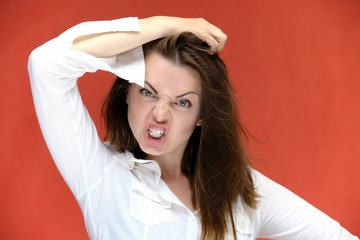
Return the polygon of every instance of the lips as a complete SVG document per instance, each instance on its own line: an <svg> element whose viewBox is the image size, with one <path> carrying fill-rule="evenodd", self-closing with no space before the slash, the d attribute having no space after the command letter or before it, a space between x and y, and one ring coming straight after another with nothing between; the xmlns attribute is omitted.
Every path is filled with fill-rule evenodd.
<svg viewBox="0 0 360 240"><path fill-rule="evenodd" d="M163 127L153 123L149 123L148 125L147 123L145 134L145 140L146 142L149 146L158 147L162 146L164 144L166 136L166 128Z"/></svg>

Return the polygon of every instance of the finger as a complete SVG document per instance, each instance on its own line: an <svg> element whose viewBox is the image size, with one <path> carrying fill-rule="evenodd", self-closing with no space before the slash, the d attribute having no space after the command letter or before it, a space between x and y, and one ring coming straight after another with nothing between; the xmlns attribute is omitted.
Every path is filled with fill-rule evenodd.
<svg viewBox="0 0 360 240"><path fill-rule="evenodd" d="M202 18L198 18L200 19L191 19L197 23L195 24L191 24L191 31L196 35L202 40L208 44L212 53L216 53L221 51L224 47L227 37L221 30L221 29L210 23L204 19Z"/></svg>
<svg viewBox="0 0 360 240"><path fill-rule="evenodd" d="M227 38L228 37L224 34L221 35L223 36L217 37L211 37L211 40L208 41L211 41L211 50L214 52L218 53L222 51L225 45Z"/></svg>
<svg viewBox="0 0 360 240"><path fill-rule="evenodd" d="M227 39L227 35L223 34L223 36L219 39L217 39L218 43L218 47L217 51L220 52L222 51L225 46L226 41Z"/></svg>
<svg viewBox="0 0 360 240"><path fill-rule="evenodd" d="M216 26L209 23L210 33L212 37L213 37L216 42L217 40L217 45L216 52L220 52L224 47L227 39L227 35L223 33L221 29L217 27Z"/></svg>
<svg viewBox="0 0 360 240"><path fill-rule="evenodd" d="M209 45L210 49L210 51L214 54L218 52L218 48L219 44L215 38L214 38L210 35L204 39L207 44Z"/></svg>

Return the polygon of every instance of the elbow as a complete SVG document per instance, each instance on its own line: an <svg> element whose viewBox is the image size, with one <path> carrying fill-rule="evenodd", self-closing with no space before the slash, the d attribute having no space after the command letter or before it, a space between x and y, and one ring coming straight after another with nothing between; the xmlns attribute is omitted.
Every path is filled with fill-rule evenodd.
<svg viewBox="0 0 360 240"><path fill-rule="evenodd" d="M28 59L28 66L27 64L30 81L31 82L36 81L40 78L37 76L43 75L47 71L46 68L47 68L51 58L48 57L51 55L50 50L43 46L38 47L31 52Z"/></svg>
<svg viewBox="0 0 360 240"><path fill-rule="evenodd" d="M31 76L35 71L35 69L39 66L41 66L41 50L38 49L41 47L39 47L35 49L30 53L28 60L28 71L30 76L30 80L32 80Z"/></svg>

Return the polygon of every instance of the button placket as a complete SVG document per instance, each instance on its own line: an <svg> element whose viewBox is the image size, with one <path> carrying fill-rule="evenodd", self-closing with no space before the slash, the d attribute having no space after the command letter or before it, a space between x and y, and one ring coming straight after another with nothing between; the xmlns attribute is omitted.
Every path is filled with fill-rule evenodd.
<svg viewBox="0 0 360 240"><path fill-rule="evenodd" d="M187 225L186 240L196 240L198 235L198 225L196 217L190 210L186 208L187 214Z"/></svg>

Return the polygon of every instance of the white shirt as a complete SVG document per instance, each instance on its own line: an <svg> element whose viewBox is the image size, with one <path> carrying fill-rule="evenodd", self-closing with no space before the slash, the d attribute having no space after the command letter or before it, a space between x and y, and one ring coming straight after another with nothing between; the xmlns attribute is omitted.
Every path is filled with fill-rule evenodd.
<svg viewBox="0 0 360 240"><path fill-rule="evenodd" d="M82 23L68 30L56 38L35 49L29 57L29 71L33 96L38 119L46 142L52 156L60 172L76 198L83 213L88 234L91 239L172 240L195 240L200 238L201 227L197 211L192 212L178 199L161 178L161 169L156 161L135 159L130 152L121 153L101 142L93 122L81 100L76 81L86 72L94 72L99 69L111 72L118 76L140 85L144 84L145 68L141 46L119 55L107 58L99 58L71 49L73 40L79 36L94 33L114 31L141 31L137 18L127 18L112 21L103 21ZM257 209L252 209L243 204L240 197L234 208L237 236L238 240L262 237L277 239L306 240L341 240L359 239L350 234L336 222L286 189L254 170L253 175L256 188L261 197ZM230 234L226 239L233 239Z"/></svg>

